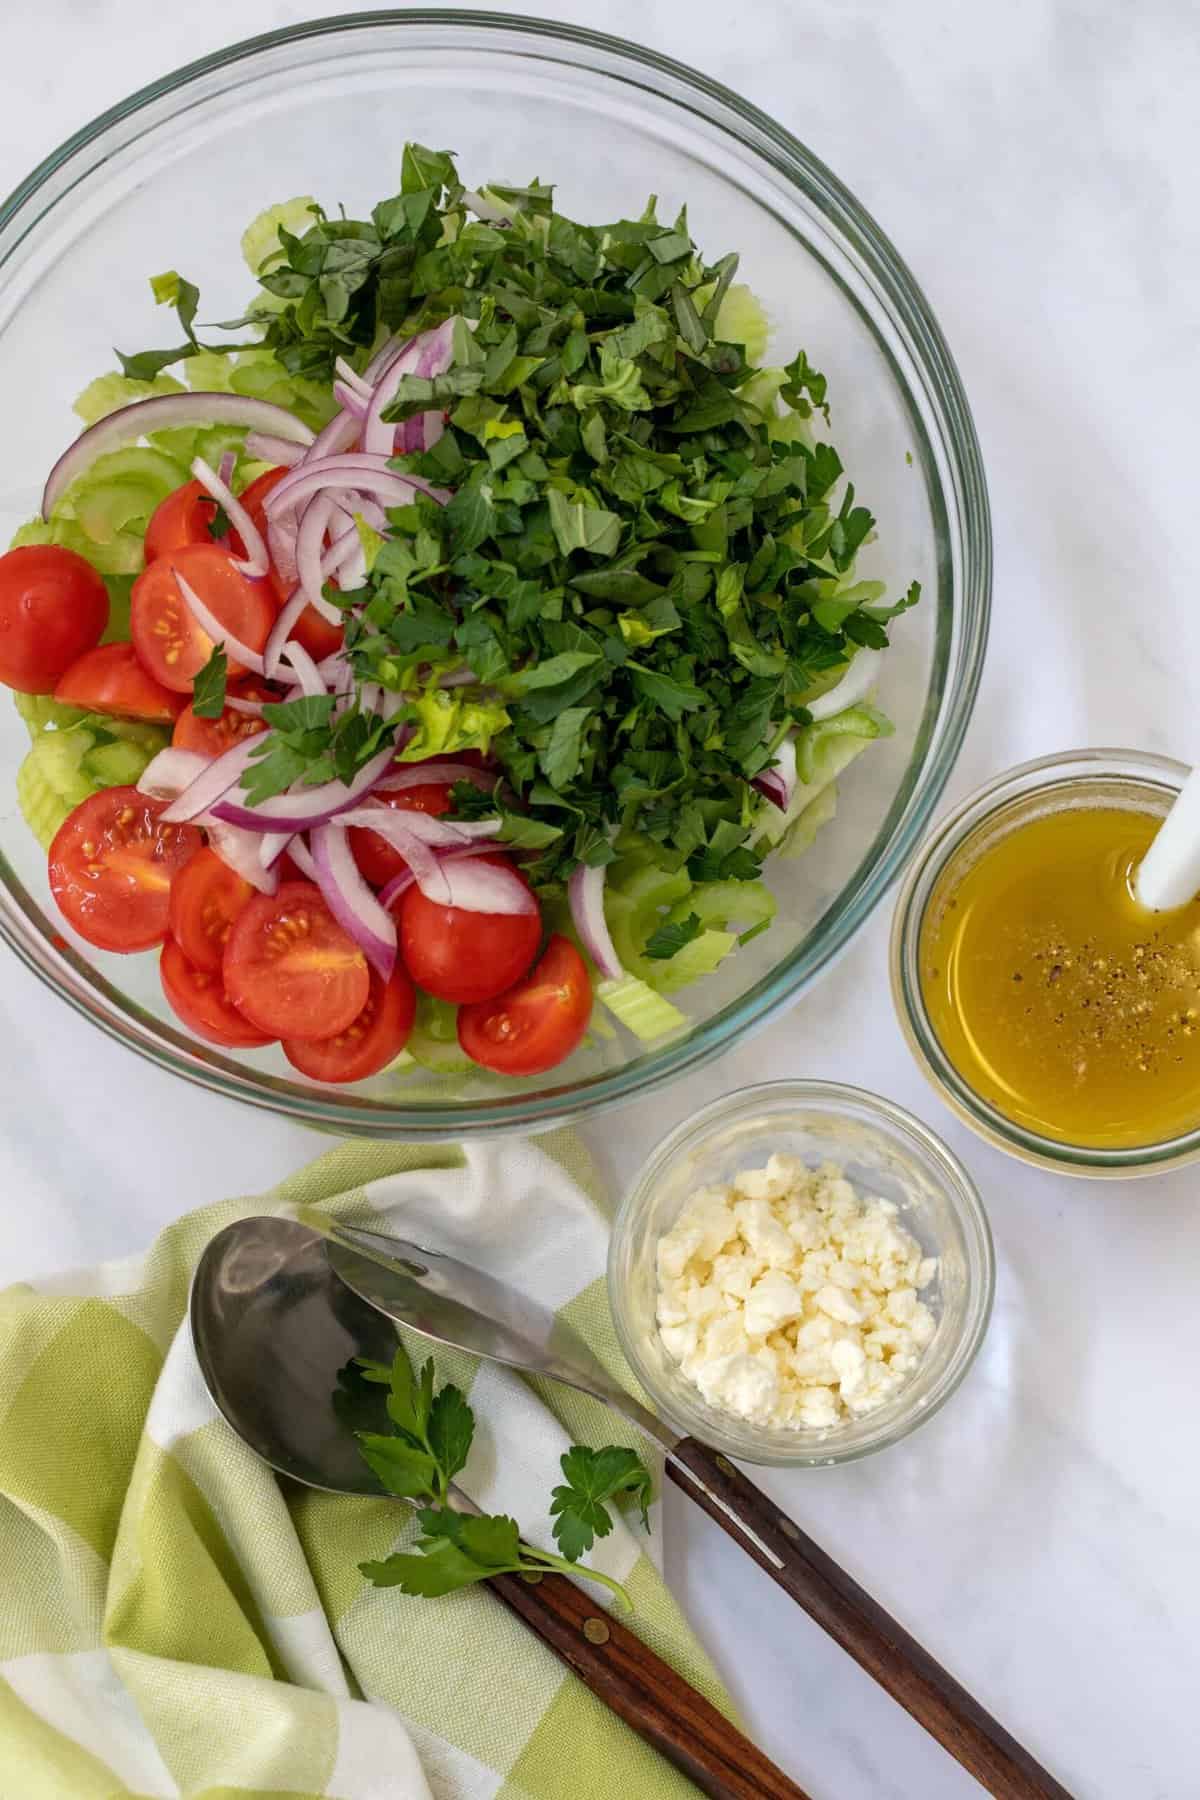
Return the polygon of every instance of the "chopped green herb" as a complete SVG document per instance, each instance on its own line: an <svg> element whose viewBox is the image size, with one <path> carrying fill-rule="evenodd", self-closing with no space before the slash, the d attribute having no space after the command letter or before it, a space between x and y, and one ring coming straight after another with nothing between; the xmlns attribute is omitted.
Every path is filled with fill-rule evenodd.
<svg viewBox="0 0 1200 1800"><path fill-rule="evenodd" d="M227 670L227 659L224 646L219 644L214 647L207 663L194 677L192 700L193 711L197 717L213 719L219 718L225 709Z"/></svg>
<svg viewBox="0 0 1200 1800"><path fill-rule="evenodd" d="M700 934L702 926L699 916L693 912L679 922L665 924L654 931L646 942L644 954L652 959L667 960L673 957Z"/></svg>
<svg viewBox="0 0 1200 1800"><path fill-rule="evenodd" d="M495 793L455 786L457 817L502 816L501 842L528 853L524 872L552 900L578 862L621 861L628 847L697 884L758 879L763 855L760 799L751 786L785 733L809 726L805 703L862 647L884 648L892 621L920 598L918 583L890 602L879 583L854 580L854 562L875 528L828 441L828 385L802 349L779 368L758 368L768 324L729 254L710 262L692 241L686 217L660 222L651 201L641 217L591 225L565 218L545 183L489 185L483 199L503 220L476 217L449 152L407 145L398 192L356 221L303 200L266 216L254 260L262 293L243 318L204 332L256 328L261 349L292 378L328 386L339 356L361 369L384 336L452 323L450 366L434 376L403 375L386 416L398 420L436 408L448 417L437 445L395 457L394 467L452 493L445 506L422 494L389 512L387 534L370 533L367 584L355 595L337 593L357 694L341 714L323 697L265 708L270 731L255 748L242 783L252 805L299 783L347 780L404 728L403 760L480 750L496 759ZM196 286L173 271L154 280L154 297L177 310L183 347L121 359L127 373L149 380L170 362L201 353ZM660 917L636 937L643 978L693 940ZM367 684L404 697L388 715L361 705ZM216 671L203 682L205 705L216 706Z"/></svg>

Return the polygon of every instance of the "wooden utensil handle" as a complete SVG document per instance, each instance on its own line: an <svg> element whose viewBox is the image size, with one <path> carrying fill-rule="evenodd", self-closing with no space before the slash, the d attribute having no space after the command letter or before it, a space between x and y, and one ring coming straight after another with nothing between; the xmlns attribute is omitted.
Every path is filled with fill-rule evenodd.
<svg viewBox="0 0 1200 1800"><path fill-rule="evenodd" d="M996 1800L1072 1800L1072 1796L913 1638L728 1459L695 1440L686 1437L668 1454L667 1469L673 1479L774 1578L809 1615L954 1756Z"/></svg>
<svg viewBox="0 0 1200 1800"><path fill-rule="evenodd" d="M549 1574L530 1580L517 1575L497 1575L487 1584L582 1680L613 1711L714 1800L808 1800L807 1796L700 1694L619 1621L564 1576Z"/></svg>

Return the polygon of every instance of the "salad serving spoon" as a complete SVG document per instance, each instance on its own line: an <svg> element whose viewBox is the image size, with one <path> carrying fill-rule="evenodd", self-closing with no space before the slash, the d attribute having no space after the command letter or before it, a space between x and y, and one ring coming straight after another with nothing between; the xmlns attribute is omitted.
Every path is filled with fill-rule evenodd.
<svg viewBox="0 0 1200 1800"><path fill-rule="evenodd" d="M333 1405L340 1372L354 1356L390 1363L398 1343L393 1325L333 1274L319 1233L288 1219L261 1217L239 1221L214 1236L199 1261L190 1294L190 1324L198 1362L211 1398L236 1434L277 1472L310 1487L341 1494L392 1499L362 1458L356 1438ZM808 1796L708 1701L622 1623L566 1577L549 1572L532 1580L516 1573L495 1575L485 1584L613 1711L714 1800L808 1800ZM451 1502L459 1511L480 1511L461 1489L451 1488Z"/></svg>
<svg viewBox="0 0 1200 1800"><path fill-rule="evenodd" d="M579 1335L544 1308L501 1281L452 1257L395 1237L322 1218L320 1227L330 1265L347 1288L387 1317L431 1339L522 1371L563 1382L603 1402L664 1447L667 1474L998 1800L1073 1800L1070 1794L931 1655L726 1457L691 1437L682 1437L614 1381Z"/></svg>

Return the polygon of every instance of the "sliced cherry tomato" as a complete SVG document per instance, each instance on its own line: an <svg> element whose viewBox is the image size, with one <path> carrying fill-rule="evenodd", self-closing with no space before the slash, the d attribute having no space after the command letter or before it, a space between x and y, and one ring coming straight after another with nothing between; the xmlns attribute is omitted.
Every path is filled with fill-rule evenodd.
<svg viewBox="0 0 1200 1800"><path fill-rule="evenodd" d="M344 1032L362 1011L369 994L368 964L361 950L335 920L318 889L307 881L282 884L274 896L256 895L235 920L226 944L223 962L224 988L233 1005L262 1030L283 1038L323 1039Z"/></svg>
<svg viewBox="0 0 1200 1800"><path fill-rule="evenodd" d="M370 975L370 991L365 1006L352 1024L337 1036L318 1041L291 1039L283 1041L283 1052L291 1064L311 1079L334 1083L345 1083L365 1079L386 1067L402 1052L413 1027L417 993L405 969L399 964L386 984L372 968Z"/></svg>
<svg viewBox="0 0 1200 1800"><path fill-rule="evenodd" d="M458 1041L463 1051L480 1065L503 1074L526 1076L541 1074L565 1060L581 1042L592 1011L592 990L586 966L578 950L566 937L553 934L536 966L510 989L492 999L460 1007L457 1023Z"/></svg>
<svg viewBox="0 0 1200 1800"><path fill-rule="evenodd" d="M197 717L190 701L184 708L175 724L172 740L174 747L210 756L219 756L245 738L260 734L267 729L266 722L258 715L244 713L227 704L220 716L214 719ZM237 686L235 697L258 702L276 702L281 696L260 683L247 682Z"/></svg>
<svg viewBox="0 0 1200 1800"><path fill-rule="evenodd" d="M190 545L166 554L149 564L133 585L131 604L131 636L144 667L163 685L178 692L190 693L195 675L206 665L214 642L198 625L182 596L175 577L178 572L231 635L257 653L263 650L278 610L271 584L243 576L226 550L212 543ZM246 670L230 655L227 672L235 677Z"/></svg>
<svg viewBox="0 0 1200 1800"><path fill-rule="evenodd" d="M365 827L351 827L349 834L350 847L360 871L368 882L380 888L408 866L401 853L377 832ZM374 804L376 800L391 809L441 816L451 809L451 784L445 782L415 785L405 790L375 795L370 804Z"/></svg>
<svg viewBox="0 0 1200 1800"><path fill-rule="evenodd" d="M147 565L159 557L192 544L206 544L214 542L209 528L216 516L216 503L197 480L193 480L172 491L156 508L149 521L144 538L144 557Z"/></svg>
<svg viewBox="0 0 1200 1800"><path fill-rule="evenodd" d="M216 975L221 970L225 944L233 923L257 890L226 864L211 848L202 848L179 873L171 888L168 929L190 963L200 970Z"/></svg>
<svg viewBox="0 0 1200 1800"><path fill-rule="evenodd" d="M292 632L293 638L318 662L342 649L344 637L343 628L328 623L311 605L305 608ZM281 467L268 470L247 487L239 498L262 534L266 537L265 498L290 470ZM294 589L295 582L287 582L273 567L269 578L281 603L287 600ZM245 550L240 535L235 531L231 533L230 542L235 554L243 557Z"/></svg>
<svg viewBox="0 0 1200 1800"><path fill-rule="evenodd" d="M74 661L97 644L107 625L110 601L102 578L85 559L69 549L51 545L25 545L0 555L0 682L25 693L48 694Z"/></svg>
<svg viewBox="0 0 1200 1800"><path fill-rule="evenodd" d="M486 1000L503 993L528 970L538 952L542 929L539 910L517 915L474 912L428 900L415 885L406 891L399 903L400 938L404 962L417 985L437 998L460 1003ZM513 868L503 857L489 856L479 860Z"/></svg>
<svg viewBox="0 0 1200 1800"><path fill-rule="evenodd" d="M196 1035L219 1046L245 1048L260 1047L273 1041L272 1037L257 1030L232 1004L226 996L220 975L192 965L174 939L168 939L163 948L160 963L160 977L165 996L180 1020Z"/></svg>
<svg viewBox="0 0 1200 1800"><path fill-rule="evenodd" d="M181 697L160 685L147 673L131 644L113 643L90 650L73 663L56 685L53 695L57 700L90 711L157 723L171 724L184 706Z"/></svg>
<svg viewBox="0 0 1200 1800"><path fill-rule="evenodd" d="M173 879L204 843L196 826L161 823L165 804L142 795L132 786L100 790L73 810L56 835L49 850L49 883L62 913L81 936L101 949L123 952L140 951L162 942L168 931L170 894Z"/></svg>

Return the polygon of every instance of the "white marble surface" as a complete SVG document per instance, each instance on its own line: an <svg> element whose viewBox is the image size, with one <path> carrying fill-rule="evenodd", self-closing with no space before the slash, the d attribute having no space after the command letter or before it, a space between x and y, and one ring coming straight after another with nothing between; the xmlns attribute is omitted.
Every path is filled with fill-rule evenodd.
<svg viewBox="0 0 1200 1800"><path fill-rule="evenodd" d="M735 12L685 3L559 0L558 15L650 42L724 79L784 121L830 162L882 222L923 283L959 362L980 431L993 494L997 552L995 628L980 703L951 794L1020 757L1073 743L1120 742L1195 757L1200 610L1194 597L1200 235L1194 177L1200 145L1200 33L1192 0L1013 1L1004 7L948 9L934 0L846 0L832 8L743 0ZM981 1360L952 1406L902 1447L839 1472L767 1477L772 1491L1080 1795L1102 1800L1190 1800L1198 1794L1195 1629L1200 1593L1194 1339L1200 1236L1196 1174L1110 1187L1027 1172L968 1138L929 1094L907 1058L890 1010L881 915L816 995L739 1054L587 1134L620 1176L663 1128L712 1095L749 1080L797 1073L849 1078L910 1104L968 1158L989 1204L1001 1264L996 1318ZM8 956L0 967L0 1278L132 1250L175 1212L228 1192L264 1186L323 1147L316 1137L175 1084L90 1032ZM671 1515L671 1578L763 1743L818 1800L954 1800L980 1790L681 1499ZM264 0L252 13L228 0L185 9L144 0L45 0L3 12L0 188L7 188L75 126L143 82L221 42L305 16L304 0Z"/></svg>

